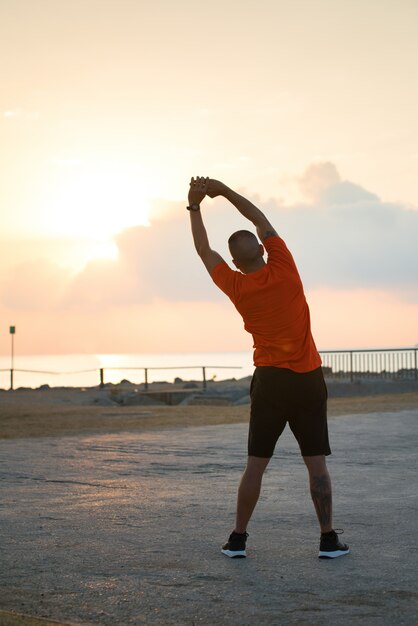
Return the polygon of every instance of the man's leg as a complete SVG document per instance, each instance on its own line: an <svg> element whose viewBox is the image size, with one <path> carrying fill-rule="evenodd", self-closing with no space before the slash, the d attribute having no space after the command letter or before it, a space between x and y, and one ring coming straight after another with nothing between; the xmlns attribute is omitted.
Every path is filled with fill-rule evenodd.
<svg viewBox="0 0 418 626"><path fill-rule="evenodd" d="M250 456L249 454L246 468L241 479L238 491L235 529L231 534L228 540L222 547L222 553L229 557L233 558L237 557L244 558L246 555L247 526L258 500L260 493L263 474L271 458Z"/></svg>
<svg viewBox="0 0 418 626"><path fill-rule="evenodd" d="M248 460L246 468L242 476L238 491L236 519L235 533L246 533L247 526L258 500L260 493L263 474L271 458L265 458L252 456L248 456Z"/></svg>
<svg viewBox="0 0 418 626"><path fill-rule="evenodd" d="M326 465L325 456L307 456L303 457L309 473L310 489L312 498L320 526L321 530L321 535L319 553L319 558L324 559L334 558L348 554L350 550L348 545L340 541L338 534L333 530L332 523L332 497L331 480Z"/></svg>
<svg viewBox="0 0 418 626"><path fill-rule="evenodd" d="M328 533L333 530L332 523L332 497L331 480L326 465L325 454L318 456L304 456L303 458L308 470L309 474L310 491L321 530L322 533Z"/></svg>

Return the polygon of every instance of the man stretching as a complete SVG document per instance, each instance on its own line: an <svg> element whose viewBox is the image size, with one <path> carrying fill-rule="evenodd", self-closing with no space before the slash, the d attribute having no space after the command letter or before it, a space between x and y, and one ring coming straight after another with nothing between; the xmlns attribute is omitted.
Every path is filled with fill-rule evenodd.
<svg viewBox="0 0 418 626"><path fill-rule="evenodd" d="M332 525L332 498L330 477L327 469L325 457L330 454L326 414L327 394L320 358L311 334L310 316L301 281L293 257L263 213L248 200L217 180L199 177L191 179L188 197L191 226L195 248L215 284L229 297L242 317L245 329L253 336L255 369L251 384L251 409L248 440L248 460L238 490L235 528L221 550L228 557L246 557L247 526L259 497L263 474L273 454L276 443L288 422L299 446L309 474L310 491L321 530L319 558L335 558L349 553L349 547L340 541ZM238 271L232 270L218 253L211 249L200 210L200 204L206 195L210 197L223 196L235 206L238 211L254 225L261 244L252 232L241 230L232 234L228 241L230 253ZM262 258L266 249L267 262Z"/></svg>

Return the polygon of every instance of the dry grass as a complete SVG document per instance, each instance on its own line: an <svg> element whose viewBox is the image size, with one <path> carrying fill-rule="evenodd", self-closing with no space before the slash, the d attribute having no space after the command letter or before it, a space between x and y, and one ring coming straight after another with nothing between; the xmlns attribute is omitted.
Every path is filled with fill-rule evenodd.
<svg viewBox="0 0 418 626"><path fill-rule="evenodd" d="M186 426L197 426L244 422L248 420L249 406L162 406L110 407L90 406L79 404L66 404L50 398L50 391L48 402L43 402L41 396L36 398L23 395L19 396L4 394L1 399L0 420L0 439L31 437L76 435L80 434L156 430ZM357 397L333 398L329 399L329 413L331 417L341 415L395 411L418 408L418 392Z"/></svg>

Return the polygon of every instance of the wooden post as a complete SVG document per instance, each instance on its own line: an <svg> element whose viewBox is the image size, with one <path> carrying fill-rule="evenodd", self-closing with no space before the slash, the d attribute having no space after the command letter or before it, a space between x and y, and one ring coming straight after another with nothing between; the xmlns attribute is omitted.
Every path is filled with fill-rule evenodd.
<svg viewBox="0 0 418 626"><path fill-rule="evenodd" d="M148 390L148 369L146 368L144 368L145 376L145 389Z"/></svg>
<svg viewBox="0 0 418 626"><path fill-rule="evenodd" d="M205 389L207 388L206 377L206 367L202 367L203 381L203 389Z"/></svg>
<svg viewBox="0 0 418 626"><path fill-rule="evenodd" d="M101 388L104 387L104 368L100 368L100 386Z"/></svg>

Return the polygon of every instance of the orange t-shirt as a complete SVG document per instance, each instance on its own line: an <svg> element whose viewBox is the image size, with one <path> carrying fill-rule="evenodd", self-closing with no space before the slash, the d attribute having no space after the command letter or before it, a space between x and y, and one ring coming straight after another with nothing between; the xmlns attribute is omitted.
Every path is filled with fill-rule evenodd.
<svg viewBox="0 0 418 626"><path fill-rule="evenodd" d="M278 236L269 236L263 243L268 255L267 264L259 270L246 274L233 270L224 262L219 263L213 270L211 274L213 281L231 300L243 318L245 330L252 334L254 342L254 366L271 366L289 369L298 372L312 371L321 365L321 359L316 348L311 332L310 315L301 280L293 258L284 241Z"/></svg>

